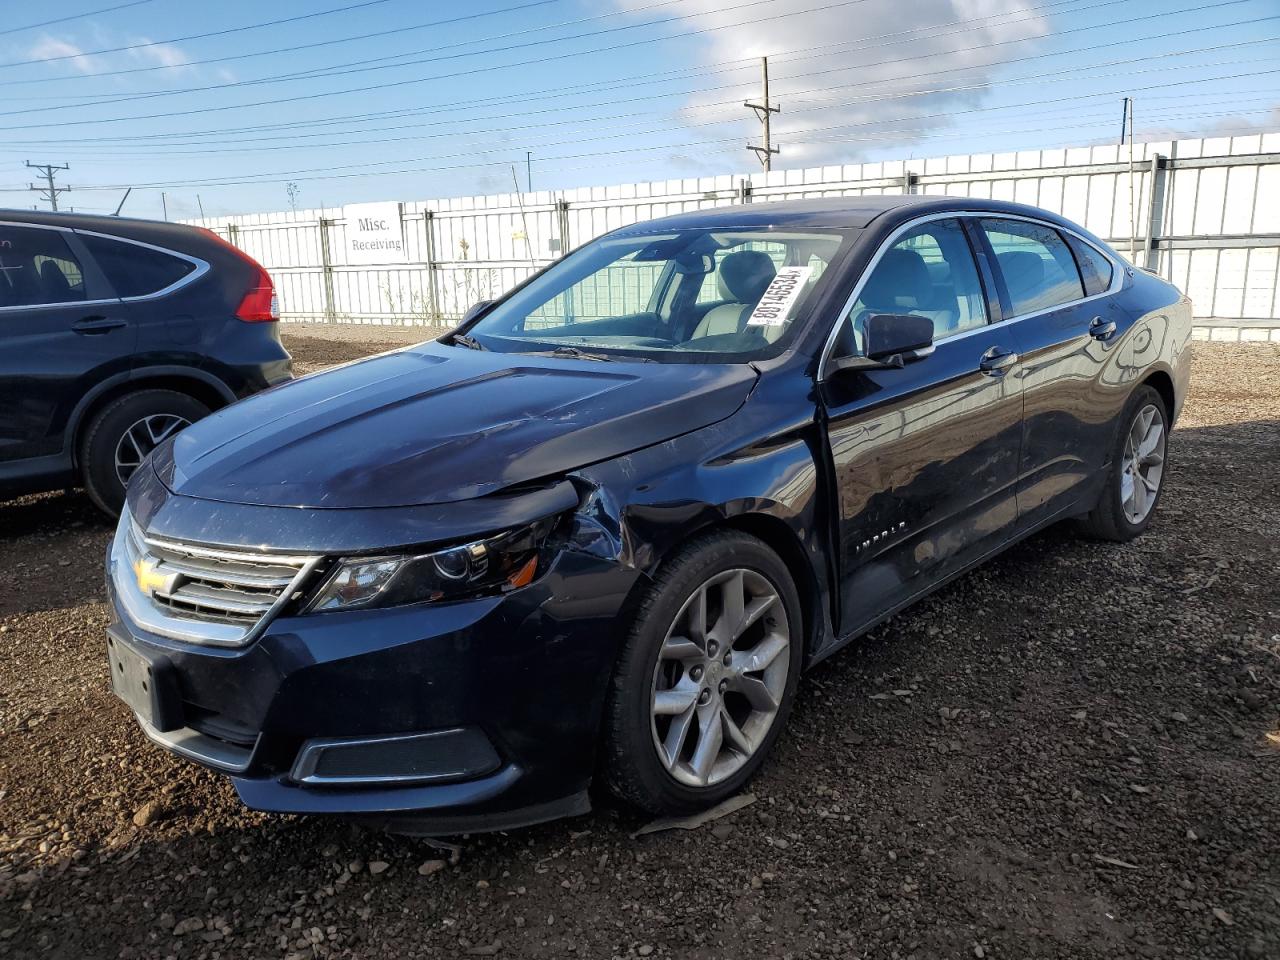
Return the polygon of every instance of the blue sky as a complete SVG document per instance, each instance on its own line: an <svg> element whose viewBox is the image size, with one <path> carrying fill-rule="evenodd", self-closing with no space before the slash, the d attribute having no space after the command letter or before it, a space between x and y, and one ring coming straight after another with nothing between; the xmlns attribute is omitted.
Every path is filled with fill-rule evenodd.
<svg viewBox="0 0 1280 960"><path fill-rule="evenodd" d="M227 0L215 5L174 0L74 0L46 7L0 0L0 206L32 206L23 161L70 163L62 205L92 211L112 210L128 184L136 187L125 212L159 217L162 190L171 219L231 213L287 209L292 181L299 209L373 199L421 199L511 190L513 163L523 189L530 150L534 190L755 170L758 162L744 148L760 127L741 101L759 94L759 55L769 55L776 115L774 168L1115 141L1124 93L1135 96L1139 140L1280 130L1280 0L600 0L482 0L468 5L407 0Z"/></svg>

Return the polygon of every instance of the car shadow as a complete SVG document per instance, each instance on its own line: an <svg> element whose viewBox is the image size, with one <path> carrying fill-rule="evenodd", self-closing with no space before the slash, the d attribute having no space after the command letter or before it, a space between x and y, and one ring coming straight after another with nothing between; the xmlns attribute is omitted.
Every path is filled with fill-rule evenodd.
<svg viewBox="0 0 1280 960"><path fill-rule="evenodd" d="M82 491L67 491L23 497L0 504L0 617L63 609L103 599L103 557L113 530L113 521L97 509Z"/></svg>

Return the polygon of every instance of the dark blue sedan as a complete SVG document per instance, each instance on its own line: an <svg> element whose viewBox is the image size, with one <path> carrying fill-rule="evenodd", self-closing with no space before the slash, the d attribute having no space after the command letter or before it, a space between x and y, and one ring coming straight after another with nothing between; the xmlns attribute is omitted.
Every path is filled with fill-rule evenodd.
<svg viewBox="0 0 1280 960"><path fill-rule="evenodd" d="M784 725L802 672L909 604L1046 525L1071 519L1087 536L1125 542L1149 526L1165 479L1167 438L1188 387L1191 304L1169 283L1128 265L1106 243L1052 213L1012 204L953 197L870 197L702 210L618 230L578 249L496 302L476 305L458 329L439 340L314 375L211 415L160 446L134 478L107 564L115 616L108 641L113 684L152 741L231 776L242 799L257 810L364 815L401 828L437 834L503 828L585 811L594 785L655 813L691 811L731 796L758 770Z"/></svg>

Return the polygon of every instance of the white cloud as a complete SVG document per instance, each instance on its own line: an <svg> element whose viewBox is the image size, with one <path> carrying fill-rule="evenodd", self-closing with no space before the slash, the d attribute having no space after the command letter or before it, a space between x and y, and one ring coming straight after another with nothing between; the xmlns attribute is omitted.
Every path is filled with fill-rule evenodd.
<svg viewBox="0 0 1280 960"><path fill-rule="evenodd" d="M969 107L984 99L1001 60L1034 54L1033 41L1050 33L1050 25L1029 0L868 0L832 9L776 18L777 14L809 10L825 4L811 0L787 0L739 8L739 3L725 0L716 8L685 14L687 26L698 29L733 24L698 37L703 65L769 55L771 99L784 110L773 118L774 141L784 150L773 164L791 167L852 160L880 146L908 147L932 132L951 124L947 111ZM741 132L758 143L759 126L740 103L760 98L759 69L746 69L732 73L711 73L710 87L742 81L741 85L689 98L682 117L696 123L724 120L728 126L691 129L693 136L715 139ZM652 0L613 0L623 10L636 11ZM742 166L749 169L754 163L744 148Z"/></svg>
<svg viewBox="0 0 1280 960"><path fill-rule="evenodd" d="M1252 111L1225 115L1220 117L1206 128L1200 128L1198 133L1188 134L1182 130L1177 131L1180 137L1195 136L1211 137L1222 136L1244 136L1274 132L1280 128L1280 104L1275 104L1266 110L1264 119L1256 119L1262 111ZM1194 109L1194 104L1189 104L1187 109Z"/></svg>
<svg viewBox="0 0 1280 960"><path fill-rule="evenodd" d="M153 64L164 67L175 68L174 72L180 72L179 68L186 68L190 58L177 46L173 44L152 42L149 37L136 37L130 39L129 44L148 44L144 46L137 46L128 52L134 59L144 63Z"/></svg>
<svg viewBox="0 0 1280 960"><path fill-rule="evenodd" d="M68 63L79 72L88 74L95 72L95 61L89 56L85 55L83 48L70 42L46 35L27 51L27 59L49 60Z"/></svg>

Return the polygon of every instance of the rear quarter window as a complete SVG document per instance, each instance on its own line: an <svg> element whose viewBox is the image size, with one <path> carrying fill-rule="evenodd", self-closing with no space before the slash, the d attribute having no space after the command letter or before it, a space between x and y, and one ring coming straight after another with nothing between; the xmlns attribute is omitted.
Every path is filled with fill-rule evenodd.
<svg viewBox="0 0 1280 960"><path fill-rule="evenodd" d="M120 298L127 298L151 295L166 289L192 273L197 267L191 261L147 247L114 239L81 233L81 239Z"/></svg>
<svg viewBox="0 0 1280 960"><path fill-rule="evenodd" d="M1087 295L1092 296L1105 292L1111 285L1114 273L1114 267L1111 261L1090 244L1067 233L1066 238L1076 258L1084 283Z"/></svg>

